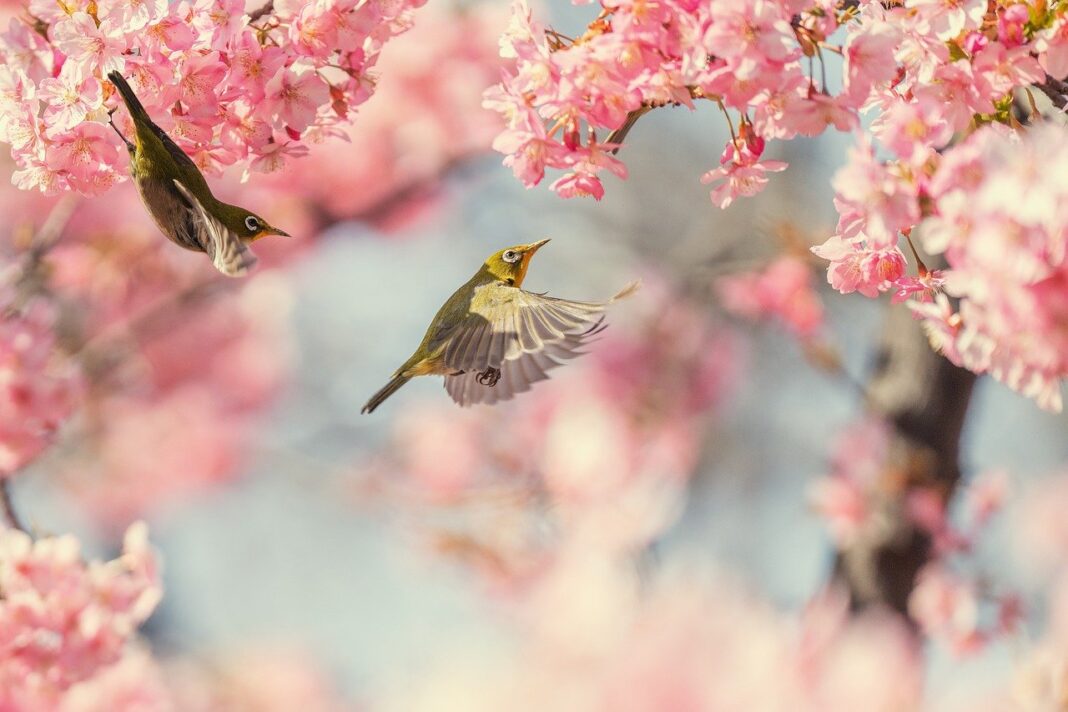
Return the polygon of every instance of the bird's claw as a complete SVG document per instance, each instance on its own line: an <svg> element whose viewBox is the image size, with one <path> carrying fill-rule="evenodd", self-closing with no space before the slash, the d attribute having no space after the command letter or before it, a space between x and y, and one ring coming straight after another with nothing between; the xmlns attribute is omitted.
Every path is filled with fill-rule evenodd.
<svg viewBox="0 0 1068 712"><path fill-rule="evenodd" d="M498 368L489 367L480 373L479 373L476 380L481 385L492 387L497 384L501 377L501 372Z"/></svg>

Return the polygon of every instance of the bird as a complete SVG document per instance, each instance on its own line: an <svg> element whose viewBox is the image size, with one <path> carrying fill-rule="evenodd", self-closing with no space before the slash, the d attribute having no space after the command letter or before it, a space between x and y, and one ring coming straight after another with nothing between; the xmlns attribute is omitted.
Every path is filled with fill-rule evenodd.
<svg viewBox="0 0 1068 712"><path fill-rule="evenodd" d="M289 236L286 232L272 226L261 217L243 208L222 202L214 197L202 173L190 157L158 126L154 123L126 80L118 71L111 71L107 77L118 91L130 115L135 131L134 142L130 141L116 126L109 111L109 123L124 142L130 155L130 172L146 209L166 237L183 248L207 253L216 268L225 275L236 277L246 274L257 261L247 244L268 235Z"/></svg>
<svg viewBox="0 0 1068 712"><path fill-rule="evenodd" d="M532 257L549 239L511 247L496 252L483 263L473 277L452 294L436 314L417 349L395 372L389 382L368 400L360 412L369 414L413 377L442 374L446 391L459 406L499 403L530 389L532 384L548 378L548 371L583 353L580 349L605 328L604 311L608 305L633 293L639 286L638 282L631 283L609 300L602 302L584 302L561 299L521 289Z"/></svg>

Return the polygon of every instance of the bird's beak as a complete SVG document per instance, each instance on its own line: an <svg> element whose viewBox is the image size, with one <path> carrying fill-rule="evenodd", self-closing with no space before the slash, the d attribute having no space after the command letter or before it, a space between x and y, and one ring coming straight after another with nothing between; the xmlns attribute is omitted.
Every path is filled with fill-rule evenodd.
<svg viewBox="0 0 1068 712"><path fill-rule="evenodd" d="M547 238L531 244L527 246L524 252L531 255L551 240Z"/></svg>
<svg viewBox="0 0 1068 712"><path fill-rule="evenodd" d="M261 236L272 235L280 236L285 237L291 237L290 234L280 229L268 226L268 227L264 229Z"/></svg>

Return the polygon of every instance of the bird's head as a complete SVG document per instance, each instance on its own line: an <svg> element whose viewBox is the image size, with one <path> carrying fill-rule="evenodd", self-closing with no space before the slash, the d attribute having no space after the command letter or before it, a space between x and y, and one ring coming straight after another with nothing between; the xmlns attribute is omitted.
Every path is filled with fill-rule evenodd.
<svg viewBox="0 0 1068 712"><path fill-rule="evenodd" d="M220 203L217 217L222 221L225 226L245 242L252 242L268 235L290 236L284 231L272 226L259 216L243 208Z"/></svg>
<svg viewBox="0 0 1068 712"><path fill-rule="evenodd" d="M484 267L493 277L510 285L517 287L521 286L531 259L535 252L548 242L548 238L532 243L510 247L495 253L486 260Z"/></svg>

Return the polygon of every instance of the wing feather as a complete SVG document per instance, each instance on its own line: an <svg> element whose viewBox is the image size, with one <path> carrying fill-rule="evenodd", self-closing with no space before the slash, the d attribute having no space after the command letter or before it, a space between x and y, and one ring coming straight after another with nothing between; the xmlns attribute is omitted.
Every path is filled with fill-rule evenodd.
<svg viewBox="0 0 1068 712"><path fill-rule="evenodd" d="M584 353L583 347L607 327L603 314L608 304L632 292L637 284L629 286L607 302L583 302L559 299L502 285L489 285L483 289L492 289L481 302L473 298L471 313L448 337L443 353L444 364L457 373L445 377L445 387L452 398L461 405L480 403L492 404L529 390L534 383L547 379L549 371ZM501 375L494 387L479 383L479 375L490 368L500 369Z"/></svg>
<svg viewBox="0 0 1068 712"><path fill-rule="evenodd" d="M205 209L199 199L177 179L173 183L193 208L194 217L191 224L196 233L195 238L212 260L214 266L225 275L233 277L244 276L257 261L255 256L239 237Z"/></svg>

